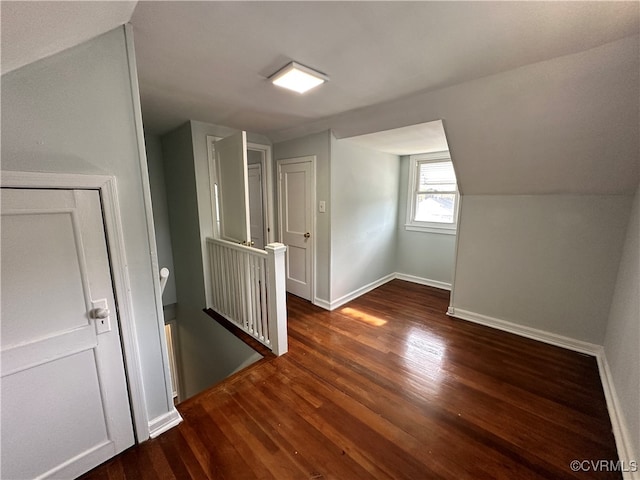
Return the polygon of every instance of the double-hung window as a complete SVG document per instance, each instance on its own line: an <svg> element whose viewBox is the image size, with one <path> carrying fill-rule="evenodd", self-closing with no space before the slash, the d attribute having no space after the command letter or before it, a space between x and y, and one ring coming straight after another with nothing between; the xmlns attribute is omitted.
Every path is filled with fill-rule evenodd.
<svg viewBox="0 0 640 480"><path fill-rule="evenodd" d="M455 174L449 151L436 153L415 155L410 156L410 168L408 196L406 229L410 230L449 234L455 234L459 199Z"/></svg>

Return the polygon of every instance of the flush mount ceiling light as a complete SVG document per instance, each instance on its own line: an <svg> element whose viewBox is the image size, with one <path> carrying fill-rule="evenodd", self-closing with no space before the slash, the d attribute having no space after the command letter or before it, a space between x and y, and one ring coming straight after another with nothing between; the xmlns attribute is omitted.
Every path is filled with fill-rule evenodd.
<svg viewBox="0 0 640 480"><path fill-rule="evenodd" d="M328 81L328 77L325 75L312 69L299 64L295 62L291 62L268 78L274 85L288 89L302 94Z"/></svg>

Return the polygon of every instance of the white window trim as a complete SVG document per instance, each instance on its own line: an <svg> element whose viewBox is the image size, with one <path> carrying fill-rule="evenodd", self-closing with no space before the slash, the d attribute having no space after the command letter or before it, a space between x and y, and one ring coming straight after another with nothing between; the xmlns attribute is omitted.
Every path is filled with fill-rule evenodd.
<svg viewBox="0 0 640 480"><path fill-rule="evenodd" d="M452 224L446 224L434 222L419 222L413 220L414 216L416 203L418 175L418 162L434 162L451 161L449 150L431 153L414 155L410 156L408 192L407 199L406 217L405 230L430 233L454 235L457 233L457 224L460 199L459 193L456 187L456 194L454 214L454 220Z"/></svg>

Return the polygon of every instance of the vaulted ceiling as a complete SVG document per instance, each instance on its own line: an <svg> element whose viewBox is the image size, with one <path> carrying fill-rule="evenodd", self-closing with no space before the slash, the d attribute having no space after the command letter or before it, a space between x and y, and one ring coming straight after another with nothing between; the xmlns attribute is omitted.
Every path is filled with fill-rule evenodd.
<svg viewBox="0 0 640 480"><path fill-rule="evenodd" d="M637 186L640 173L638 149L638 33L640 29L639 2L137 2L2 2L2 69L3 73L81 42L128 21L133 24L145 130L161 135L190 118L265 134L277 142L330 127L338 137L347 137L442 119L452 152L467 193L629 193ZM292 59L328 74L331 82L305 95L292 94L272 86L266 78Z"/></svg>
<svg viewBox="0 0 640 480"><path fill-rule="evenodd" d="M191 118L267 134L340 113L510 70L525 65L581 51L637 33L638 29L638 7L632 3L584 2L391 2L139 2L131 21L134 27L142 99L148 127L160 133L174 127L183 119ZM330 75L331 82L304 96L289 93L271 85L266 78L292 59Z"/></svg>

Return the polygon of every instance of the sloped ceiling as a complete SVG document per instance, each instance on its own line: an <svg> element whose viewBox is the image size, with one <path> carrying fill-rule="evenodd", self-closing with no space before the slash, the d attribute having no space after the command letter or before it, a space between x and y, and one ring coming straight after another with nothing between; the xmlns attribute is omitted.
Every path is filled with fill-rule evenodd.
<svg viewBox="0 0 640 480"><path fill-rule="evenodd" d="M330 128L339 139L442 119L464 193L630 193L637 187L639 176L638 132L640 3L634 2L139 2L131 15L136 2L2 2L2 67L5 72L90 38L129 20L133 23L145 129L150 133L164 134L189 118L265 134L275 142ZM266 78L292 59L328 74L331 82L301 97L273 87Z"/></svg>
<svg viewBox="0 0 640 480"><path fill-rule="evenodd" d="M640 37L633 36L582 52L537 63L439 90L428 92L338 115L289 130L283 137L295 137L310 132L331 128L337 138L345 138L441 118L462 194L634 194L640 183Z"/></svg>
<svg viewBox="0 0 640 480"><path fill-rule="evenodd" d="M59 2L37 1L2 1L0 7L2 23L1 35L2 39L1 66L2 74L62 51L106 32L129 21L138 1L73 1Z"/></svg>
<svg viewBox="0 0 640 480"><path fill-rule="evenodd" d="M411 125L403 127L350 137L349 141L373 150L400 156L424 153L442 152L449 149L442 121L437 120L429 122Z"/></svg>
<svg viewBox="0 0 640 480"><path fill-rule="evenodd" d="M169 2L139 2L131 21L134 27L142 100L147 128L161 134L189 118L269 134L332 115L506 71L525 65L585 50L638 32L638 6L634 3L587 2ZM266 78L293 59L329 75L331 82L304 96L289 93L271 85Z"/></svg>

